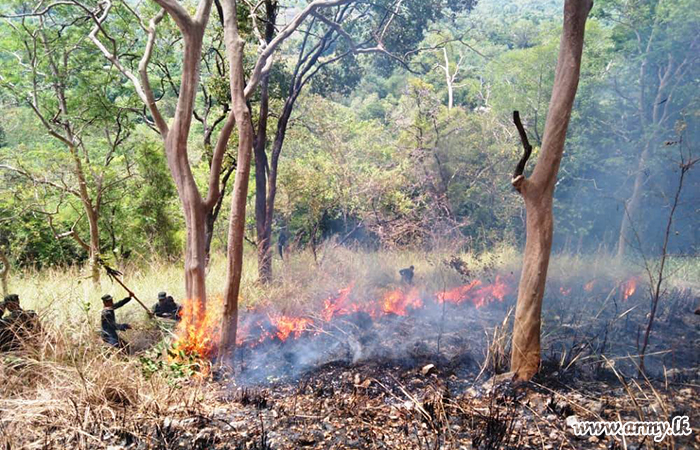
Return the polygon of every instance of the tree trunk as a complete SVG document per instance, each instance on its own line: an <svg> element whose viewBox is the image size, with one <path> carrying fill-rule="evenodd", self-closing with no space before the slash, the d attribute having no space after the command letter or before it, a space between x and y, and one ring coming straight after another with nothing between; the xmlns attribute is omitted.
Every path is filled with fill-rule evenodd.
<svg viewBox="0 0 700 450"><path fill-rule="evenodd" d="M549 110L546 122L540 158L530 178L524 178L521 170L517 169L512 183L524 198L527 216L526 225L526 243L513 332L511 370L517 380L529 380L538 371L540 362L540 331L542 302L551 250L553 227L552 204L558 169L561 161L569 121L578 84L584 36L585 23L592 4L592 0L566 0L564 7L564 23ZM524 146L529 147L525 133L521 132Z"/></svg>
<svg viewBox="0 0 700 450"><path fill-rule="evenodd" d="M86 205L87 217L88 217L90 241L89 246L89 264L92 282L96 285L99 284L100 278L100 241L98 223L98 212L94 210L91 206Z"/></svg>
<svg viewBox="0 0 700 450"><path fill-rule="evenodd" d="M9 294L8 281L9 274L10 270L10 264L8 259L2 249L0 249L0 263L2 266L0 269L0 282L2 289L2 295L4 296Z"/></svg>
<svg viewBox="0 0 700 450"><path fill-rule="evenodd" d="M196 184L189 164L187 143L192 119L192 114L199 78L199 67L205 22L198 28L188 30L184 35L183 68L177 106L174 119L170 130L165 137L165 146L168 165L176 185L183 210L186 228L185 269L185 283L187 299L200 302L203 317L207 300L205 279L206 259L206 217L208 210Z"/></svg>
<svg viewBox="0 0 700 450"><path fill-rule="evenodd" d="M261 94L258 130L255 140L254 150L255 158L255 175L256 187L255 210L258 260L258 279L263 284L267 284L272 280L271 233L271 224L267 219L267 176L268 164L266 152L267 136L267 125L269 113L269 76L264 76L261 80Z"/></svg>
<svg viewBox="0 0 700 450"><path fill-rule="evenodd" d="M628 246L633 241L633 222L637 215L641 202L646 175L645 171L651 145L650 141L647 141L640 158L635 177L633 189L631 196L625 203L619 236L617 252L617 257L622 258L626 255Z"/></svg>
<svg viewBox="0 0 700 450"><path fill-rule="evenodd" d="M267 284L272 281L272 254L271 250L272 222L267 213L268 193L266 185L267 181L268 163L266 152L267 142L267 130L269 114L269 75L263 75L260 84L261 93L258 129L254 142L256 191L255 208L258 259L258 279L263 284ZM278 6L277 2L265 1L266 12L265 41L269 44L275 36L276 30L276 21Z"/></svg>
<svg viewBox="0 0 700 450"><path fill-rule="evenodd" d="M98 207L94 206L87 187L87 182L81 160L74 145L70 145L69 151L73 159L74 169L74 173L78 180L78 193L89 223L89 233L90 237L88 251L90 275L94 285L99 284L100 278L100 266L99 268L100 248L99 230L98 223L99 211Z"/></svg>
<svg viewBox="0 0 700 450"><path fill-rule="evenodd" d="M239 36L237 24L236 1L226 0L222 2L224 14L224 36L229 64L229 72L233 114L235 116L239 139L237 166L233 190L230 220L229 224L227 278L224 297L224 308L221 327L222 332L219 350L219 363L229 367L233 360L236 342L238 314L238 300L242 273L243 243L247 195L254 136L249 108L245 96L245 75L243 65L245 41Z"/></svg>
<svg viewBox="0 0 700 450"><path fill-rule="evenodd" d="M172 150L171 146L185 146L186 142L178 142L171 137L177 137L174 126L166 141L166 152L172 175L175 180L182 206L186 229L185 254L185 260L184 264L185 276L186 298L190 300L195 300L205 304L207 298L206 294L205 273L207 256L206 249L206 220L207 212L198 189L192 178L184 175L182 171L189 172L189 165L184 168L178 164L178 155L184 153L186 158L186 149Z"/></svg>

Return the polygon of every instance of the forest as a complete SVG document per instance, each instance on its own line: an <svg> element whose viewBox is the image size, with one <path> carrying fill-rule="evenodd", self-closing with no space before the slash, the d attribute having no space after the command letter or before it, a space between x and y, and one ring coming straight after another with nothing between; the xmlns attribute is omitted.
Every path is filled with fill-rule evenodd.
<svg viewBox="0 0 700 450"><path fill-rule="evenodd" d="M4 0L0 8L0 265L0 446L7 449L380 449L595 449L698 448L700 437L700 0Z"/></svg>

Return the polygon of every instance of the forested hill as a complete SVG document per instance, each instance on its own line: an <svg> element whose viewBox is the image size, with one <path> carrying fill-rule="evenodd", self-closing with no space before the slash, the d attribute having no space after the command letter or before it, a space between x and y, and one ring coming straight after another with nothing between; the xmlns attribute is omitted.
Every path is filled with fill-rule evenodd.
<svg viewBox="0 0 700 450"><path fill-rule="evenodd" d="M274 212L266 226L274 241L283 238L300 246L315 245L329 237L370 246L433 246L445 239L461 240L467 248L481 249L505 241L519 246L523 239L524 209L509 180L522 151L510 114L519 109L537 157L547 112L561 28L562 1L453 0L407 1L396 19L383 29L384 52L348 52L347 36L361 43L376 35L371 11L367 19L338 16L349 33L322 42L320 18L285 41L269 74L267 139L252 165L246 237L253 243L256 235L256 191L268 182L256 183L256 171L279 155ZM46 21L8 19L0 25L0 166L0 244L18 265L69 264L86 259L90 224L76 169L76 159L83 167L101 253L120 259L180 254L185 236L181 207L154 125L127 80L86 37L94 26L79 7L55 7ZM587 24L582 73L555 196L555 248L582 251L602 249L625 252L627 246L658 250L666 223L666 215L678 186L678 152L700 151L698 64L700 26L697 1L597 0ZM205 192L215 136L224 124L223 115L230 101L221 27L215 24L205 37L200 86L189 142L189 156L200 191ZM182 43L172 20L164 18L151 61L151 82L161 110L168 116L174 113L180 80ZM690 171L685 180L673 226L673 252L696 252L700 237L697 221L700 201L700 171ZM135 71L146 42L145 30L135 26L126 4L116 3L106 24L124 61ZM224 196L213 220L212 249L222 249L226 244L228 213L237 138L235 132L223 163ZM248 42L245 71L251 72L259 37L252 30L241 28ZM307 73L299 73L297 62L316 45L323 47ZM255 129L260 131L262 94L256 91L250 101ZM299 10L306 2L282 2L276 19L281 25L291 16L285 6ZM69 150L54 131L77 133L78 146ZM8 17L23 11L22 2L8 1L0 9ZM157 11L154 4L131 5L149 18Z"/></svg>

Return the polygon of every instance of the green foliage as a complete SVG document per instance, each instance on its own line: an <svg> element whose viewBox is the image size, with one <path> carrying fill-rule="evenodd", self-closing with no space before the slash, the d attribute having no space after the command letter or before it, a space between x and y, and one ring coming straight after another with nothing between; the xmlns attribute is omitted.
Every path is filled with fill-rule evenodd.
<svg viewBox="0 0 700 450"><path fill-rule="evenodd" d="M414 0L401 2L400 14L388 25L383 45L404 62L378 55L352 55L322 69L304 90L293 113L281 156L275 227L288 229L294 242L303 245L332 237L339 241L388 246L433 246L442 239L456 239L462 246L480 249L505 241L520 243L525 232L522 199L510 188L510 175L522 151L510 115L519 109L536 152L525 173L531 172L542 138L561 32L561 0L522 0ZM587 25L581 78L555 194L556 245L578 249L614 245L623 211L622 203L629 195L641 152L647 142L654 143L645 185L644 210L649 218L661 209L674 186L673 149L662 142L676 138L675 123L687 123L686 141L690 147L700 141L697 24L697 0L597 0ZM56 78L43 52L38 68L38 99L42 115L81 130L82 157L90 196L96 196L99 177L111 187L104 195L99 223L102 252L120 259L180 254L184 230L180 207L159 138L148 127L130 85L85 38L92 23L78 19L84 11L64 6L56 7L46 34L55 50L75 47L63 72ZM45 184L37 184L13 171L0 172L5 189L0 195L0 241L18 266L37 266L80 263L86 254L71 238L56 240L53 235L73 228L84 237L88 231L79 200ZM4 108L0 123L0 164L13 165L58 185L77 186L74 163L65 145L51 136L29 106L33 85L26 54L27 31L4 22L0 27L0 102ZM197 112L210 110L209 124L224 111L230 99L222 29L214 16L205 38ZM174 112L181 71L179 64L183 43L172 19L161 21L149 76L165 117ZM283 45L270 73L270 136L274 135L277 115L289 92L291 75L301 43L297 35ZM679 251L695 251L699 237L696 225L700 178L691 172L675 226ZM138 56L143 51L144 35L122 3L115 3L113 16L105 25L118 40L119 53ZM197 183L205 188L212 144L203 140L204 125L195 120L188 153ZM246 70L250 70L259 49L248 19L248 6L239 2L242 35L246 40ZM384 14L369 14L346 30L359 43L371 38ZM58 102L52 86L59 81L66 85L68 111L57 116ZM675 74L658 99L652 98L670 60ZM349 49L347 39L338 39L321 56L322 61ZM119 124L128 137L112 150L109 142ZM158 12L158 5L143 2L137 8L146 19ZM22 11L30 7L16 0L1 6L4 13ZM445 67L453 76L453 109L449 109ZM659 231L656 221L648 220L638 230L651 236ZM360 7L382 12L392 2L383 0ZM668 116L663 123L650 127L655 107ZM234 132L225 164L233 164L237 139ZM218 224L216 244L226 243L226 225ZM34 19L24 20L28 30L35 33L40 24ZM136 70L139 58L124 58L130 69ZM54 231L48 226L46 212L54 212ZM257 92L250 98L254 113L258 110ZM325 25L317 19L312 29L319 32ZM220 216L227 216L228 198Z"/></svg>
<svg viewBox="0 0 700 450"><path fill-rule="evenodd" d="M138 150L137 161L139 173L139 184L133 188L136 193L134 212L135 226L131 231L139 230L147 236L149 240L146 244L154 251L161 255L174 256L178 254L182 244L178 238L178 231L181 227L176 190L166 164L161 143L149 142L143 142Z"/></svg>
<svg viewBox="0 0 700 450"><path fill-rule="evenodd" d="M172 386L178 386L182 379L187 379L202 373L210 368L210 363L195 355L187 354L183 351L175 348L164 339L144 354L139 357L142 373L145 378L149 379L156 373L165 377Z"/></svg>

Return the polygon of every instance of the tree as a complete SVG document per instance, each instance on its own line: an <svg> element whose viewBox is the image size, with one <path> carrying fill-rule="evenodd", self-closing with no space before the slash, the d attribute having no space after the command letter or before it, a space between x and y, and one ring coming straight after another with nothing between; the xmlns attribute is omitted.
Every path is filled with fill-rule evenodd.
<svg viewBox="0 0 700 450"><path fill-rule="evenodd" d="M236 173L232 196L227 253L227 280L224 297L224 310L222 318L222 332L218 358L221 364L228 365L232 361L236 344L238 313L238 299L242 270L246 204L249 174L254 141L254 137L248 100L259 84L269 71L272 63L271 56L279 46L286 39L301 25L308 16L315 15L317 10L352 3L352 0L316 0L310 3L303 9L269 42L261 40L262 49L246 82L243 64L245 42L239 32L236 0L226 0L221 3L227 56L229 64L229 70L232 110L238 130L238 153Z"/></svg>
<svg viewBox="0 0 700 450"><path fill-rule="evenodd" d="M671 138L674 133L673 126L682 110L692 101L693 96L683 93L684 85L698 84L692 75L700 59L700 35L697 31L697 3L692 1L644 0L627 1L605 0L599 13L600 19L613 24L613 38L616 44L612 79L619 106L614 124L627 138L631 145L632 189L624 203L617 246L617 257L624 257L634 240L632 227L639 217L645 193L652 177L652 162L665 137ZM621 116L628 121L616 119Z"/></svg>
<svg viewBox="0 0 700 450"><path fill-rule="evenodd" d="M563 153L568 125L578 85L586 19L592 6L592 0L565 0L563 28L551 99L545 124L543 142L540 156L531 176L527 178L523 175L525 165L532 150L518 113L514 113L514 121L518 129L525 151L524 155L516 168L512 181L514 187L524 198L526 210L526 241L513 332L511 370L517 380L529 380L538 371L540 362L540 343L541 309L552 243L553 229L552 204L557 175Z"/></svg>
<svg viewBox="0 0 700 450"><path fill-rule="evenodd" d="M268 79L261 80L261 102L255 146L256 170L256 199L255 203L259 278L264 284L272 279L272 232L280 157L289 125L297 100L306 86L317 80L317 89L325 91L347 90L361 80L354 74L359 68L355 59L359 55L377 54L385 56L382 62L391 69L396 65L407 67L409 57L423 38L424 32L432 21L441 17L445 10L468 11L473 7L474 1L453 2L438 0L427 1L421 0L382 0L374 3L356 2L344 2L341 7L313 14L312 19L302 31L299 44L294 48L292 70L288 80L282 109L279 113L269 158L266 153L269 106ZM278 5L276 1L265 1L266 8L265 33L256 32L262 42L271 39L274 33ZM333 66L342 65L340 73L332 71Z"/></svg>
<svg viewBox="0 0 700 450"><path fill-rule="evenodd" d="M219 181L224 154L235 123L234 114L229 114L220 132L214 148L208 180L208 190L206 196L202 196L195 180L188 154L188 144L198 86L203 39L210 15L213 0L203 0L198 3L194 16L190 14L184 6L172 0L155 0L162 9L151 18L147 20L126 2L121 5L124 13L133 16L146 37L146 45L138 65L138 75L122 61L123 55L119 54L118 40L112 36L106 23L113 5L111 1L100 2L95 9L78 2L73 2L88 14L95 24L88 36L106 58L132 83L138 96L148 109L154 125L159 132L164 143L166 158L181 201L186 228L185 263L185 278L186 294L189 299L204 304L207 298L206 293L205 271L207 258L206 249L206 217L219 200L220 188ZM167 14L175 22L183 40L183 50L181 58L181 76L175 112L170 125L162 115L150 83L148 70L157 37L157 26ZM111 49L99 39L106 39L110 44Z"/></svg>
<svg viewBox="0 0 700 450"><path fill-rule="evenodd" d="M99 221L106 193L130 176L128 166L120 173L113 168L129 148L125 144L131 129L128 110L113 104L106 86L111 85L115 73L100 71L95 67L94 52L83 45L81 30L85 29L82 24L70 26L77 18L68 12L47 9L40 14L23 6L14 5L14 14L7 14L10 39L17 47L5 47L13 59L3 58L4 64L0 82L18 105L29 107L48 135L54 139L66 153L68 165L59 163L55 170L33 168L24 151L14 157L15 161L8 161L0 167L16 174L38 188L48 188L61 198L72 197L78 200L82 207L82 214L68 231L62 232L54 229L52 220L58 209L54 212L43 210L57 239L71 237L88 253L91 277L96 284L100 278L99 262L101 253ZM88 221L89 239L83 239L77 228L84 217Z"/></svg>

